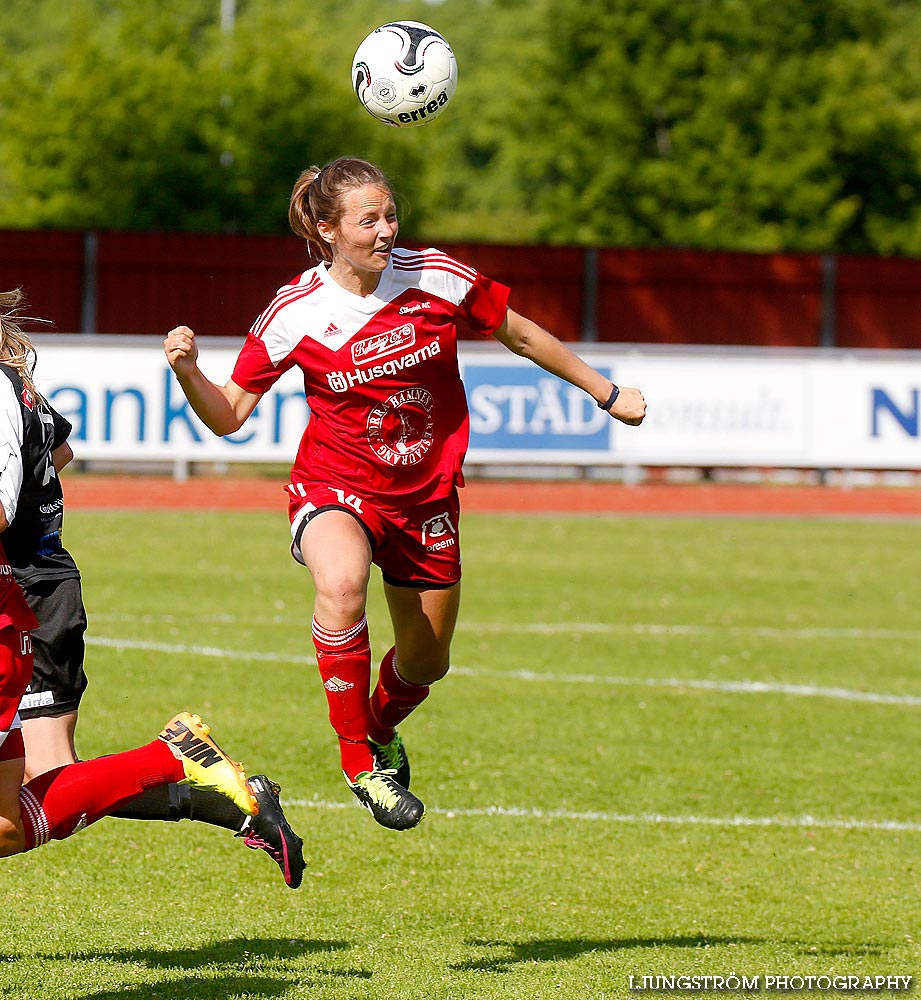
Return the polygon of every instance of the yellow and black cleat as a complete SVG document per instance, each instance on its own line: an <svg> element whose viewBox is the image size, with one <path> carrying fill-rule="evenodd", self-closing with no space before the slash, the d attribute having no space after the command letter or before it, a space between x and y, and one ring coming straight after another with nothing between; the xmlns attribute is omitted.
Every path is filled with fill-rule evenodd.
<svg viewBox="0 0 921 1000"><path fill-rule="evenodd" d="M230 799L246 815L256 815L259 810L258 803L248 784L244 768L226 753L210 735L210 729L198 715L182 712L169 721L158 737L166 743L177 758L182 761L186 776L183 782L193 787L217 792Z"/></svg>

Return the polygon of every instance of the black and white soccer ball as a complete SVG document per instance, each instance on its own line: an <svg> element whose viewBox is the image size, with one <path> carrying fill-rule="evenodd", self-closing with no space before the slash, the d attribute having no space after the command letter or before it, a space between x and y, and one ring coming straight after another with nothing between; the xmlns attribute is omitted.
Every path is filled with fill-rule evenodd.
<svg viewBox="0 0 921 1000"><path fill-rule="evenodd" d="M453 97L457 82L457 64L452 48L443 36L428 25L413 21L399 21L382 25L370 33L360 44L353 59L352 80L358 98L367 111L381 122L398 127L413 127L432 121L443 113Z"/></svg>

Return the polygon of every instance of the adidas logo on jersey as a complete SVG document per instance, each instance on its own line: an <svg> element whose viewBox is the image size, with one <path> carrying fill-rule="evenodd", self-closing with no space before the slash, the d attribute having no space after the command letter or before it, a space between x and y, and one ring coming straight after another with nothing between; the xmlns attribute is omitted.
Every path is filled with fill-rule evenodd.
<svg viewBox="0 0 921 1000"><path fill-rule="evenodd" d="M347 682L334 675L327 680L323 685L326 690L332 692L342 692L354 688L354 684L351 682Z"/></svg>
<svg viewBox="0 0 921 1000"><path fill-rule="evenodd" d="M323 335L324 338L329 338L341 335L342 331L333 323L330 323L324 332Z"/></svg>

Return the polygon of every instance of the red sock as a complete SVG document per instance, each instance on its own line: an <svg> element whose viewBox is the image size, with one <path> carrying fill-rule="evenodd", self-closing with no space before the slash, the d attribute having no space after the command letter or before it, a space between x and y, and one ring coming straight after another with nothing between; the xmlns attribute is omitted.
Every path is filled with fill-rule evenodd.
<svg viewBox="0 0 921 1000"><path fill-rule="evenodd" d="M20 791L20 806L25 830L27 851L46 843L50 839L63 840L118 808L150 788L182 780L185 776L182 762L176 758L167 744L158 739L142 747L116 754L56 768L29 781Z"/></svg>
<svg viewBox="0 0 921 1000"><path fill-rule="evenodd" d="M364 617L346 630L332 630L322 627L314 617L312 629L319 670L328 701L330 722L339 739L342 768L351 780L363 772L373 770L373 759L367 739L370 720L368 699L370 686L371 658L367 621Z"/></svg>
<svg viewBox="0 0 921 1000"><path fill-rule="evenodd" d="M429 694L431 686L412 684L406 681L399 675L396 667L395 648L391 648L382 660L377 684L371 696L370 707L372 722L369 736L376 742L386 745L393 737L393 731Z"/></svg>

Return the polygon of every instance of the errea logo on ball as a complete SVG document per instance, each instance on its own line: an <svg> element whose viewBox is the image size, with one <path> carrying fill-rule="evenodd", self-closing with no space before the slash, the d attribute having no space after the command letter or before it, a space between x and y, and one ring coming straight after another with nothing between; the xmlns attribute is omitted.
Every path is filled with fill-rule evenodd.
<svg viewBox="0 0 921 1000"><path fill-rule="evenodd" d="M401 112L393 117L402 125L408 125L418 123L438 115L449 100L449 95L445 89L434 98L419 108L411 111Z"/></svg>

